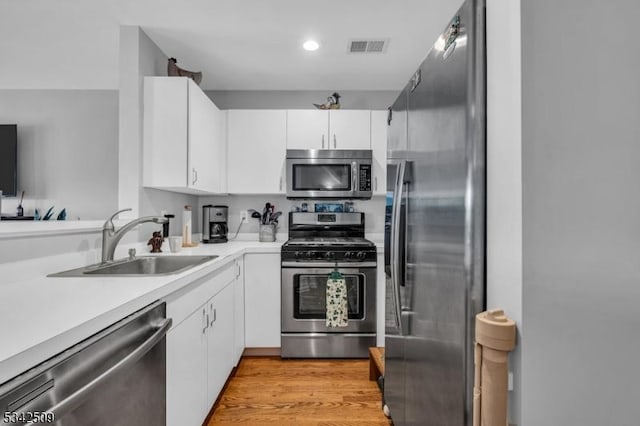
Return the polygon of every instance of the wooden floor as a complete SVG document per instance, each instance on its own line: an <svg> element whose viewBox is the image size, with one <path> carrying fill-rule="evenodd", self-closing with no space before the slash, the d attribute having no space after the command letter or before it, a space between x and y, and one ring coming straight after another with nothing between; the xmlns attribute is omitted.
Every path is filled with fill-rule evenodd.
<svg viewBox="0 0 640 426"><path fill-rule="evenodd" d="M243 358L235 374L230 380L207 426L240 424L245 425L312 426L386 426L390 424L382 412L380 402L380 393L374 381L369 381L369 365L367 360L283 360L273 357L249 357Z"/></svg>

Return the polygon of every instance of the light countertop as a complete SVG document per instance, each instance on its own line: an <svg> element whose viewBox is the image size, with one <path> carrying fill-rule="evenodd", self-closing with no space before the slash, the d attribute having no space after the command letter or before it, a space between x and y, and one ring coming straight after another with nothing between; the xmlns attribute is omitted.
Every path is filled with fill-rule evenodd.
<svg viewBox="0 0 640 426"><path fill-rule="evenodd" d="M25 371L155 301L163 298L226 265L245 253L279 253L283 241L264 243L255 241L255 236L242 236L253 240L237 240L222 244L200 244L197 248L183 249L176 255L218 255L218 258L178 274L149 277L63 277L49 278L47 274L80 267L95 262L95 253L83 252L53 256L0 265L0 384ZM382 235L373 234L366 236L376 243L379 252L383 250Z"/></svg>
<svg viewBox="0 0 640 426"><path fill-rule="evenodd" d="M184 249L176 255L218 255L218 258L178 274L150 277L88 277L48 278L47 274L84 265L67 264L63 266L46 258L20 262L5 267L9 272L5 274L0 271L0 315L0 384L23 372L153 302L163 298L200 278L213 272L246 253L279 253L282 242L262 243L255 241L235 241L224 244L201 244L196 248ZM16 270L25 272L16 274Z"/></svg>

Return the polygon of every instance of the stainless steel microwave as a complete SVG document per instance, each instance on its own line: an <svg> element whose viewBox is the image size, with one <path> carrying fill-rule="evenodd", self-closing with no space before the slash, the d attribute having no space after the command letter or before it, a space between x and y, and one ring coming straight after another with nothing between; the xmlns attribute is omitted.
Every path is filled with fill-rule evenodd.
<svg viewBox="0 0 640 426"><path fill-rule="evenodd" d="M287 192L287 198L321 198L344 199L369 199L372 195L372 150L287 150L286 160Z"/></svg>

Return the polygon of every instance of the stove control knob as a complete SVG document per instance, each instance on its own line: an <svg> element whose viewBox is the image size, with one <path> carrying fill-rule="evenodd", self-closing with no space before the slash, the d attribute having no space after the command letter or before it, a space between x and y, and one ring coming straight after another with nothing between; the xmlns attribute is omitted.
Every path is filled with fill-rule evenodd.
<svg viewBox="0 0 640 426"><path fill-rule="evenodd" d="M327 259L332 259L334 257L334 253L329 251L324 254L324 257Z"/></svg>
<svg viewBox="0 0 640 426"><path fill-rule="evenodd" d="M366 255L365 252L358 252L357 255L358 260L364 260Z"/></svg>
<svg viewBox="0 0 640 426"><path fill-rule="evenodd" d="M308 259L312 259L315 255L315 252L311 251L307 251L309 252L306 252L306 256Z"/></svg>
<svg viewBox="0 0 640 426"><path fill-rule="evenodd" d="M299 259L302 255L302 253L298 251L297 251L294 253L294 257L297 259Z"/></svg>
<svg viewBox="0 0 640 426"><path fill-rule="evenodd" d="M348 252L348 251L344 253L344 258L346 259L350 259L352 256L352 252Z"/></svg>

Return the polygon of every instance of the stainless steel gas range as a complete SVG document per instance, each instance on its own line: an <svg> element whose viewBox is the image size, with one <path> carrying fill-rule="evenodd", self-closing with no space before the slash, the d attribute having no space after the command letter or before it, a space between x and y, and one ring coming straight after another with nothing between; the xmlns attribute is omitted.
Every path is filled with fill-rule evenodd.
<svg viewBox="0 0 640 426"><path fill-rule="evenodd" d="M281 333L282 341L281 356L287 358L363 358L368 356L368 348L376 344L376 246L364 238L364 213L305 213L291 212L289 216L289 240L283 245L281 255L282 262ZM347 287L348 311L348 323L346 327L333 328L326 326L326 284L329 276L336 268L345 279Z"/></svg>

